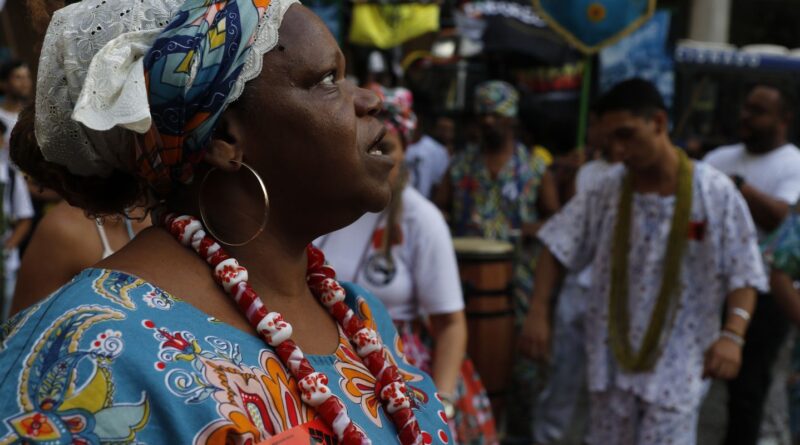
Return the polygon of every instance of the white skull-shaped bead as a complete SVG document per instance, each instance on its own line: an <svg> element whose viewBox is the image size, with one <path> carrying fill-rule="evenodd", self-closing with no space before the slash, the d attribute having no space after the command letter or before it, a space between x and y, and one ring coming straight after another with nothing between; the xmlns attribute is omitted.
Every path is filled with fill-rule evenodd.
<svg viewBox="0 0 800 445"><path fill-rule="evenodd" d="M405 408L410 408L410 400L405 393L405 385L400 382L393 382L381 389L381 398L384 402L387 410L391 415L398 411Z"/></svg>
<svg viewBox="0 0 800 445"><path fill-rule="evenodd" d="M327 278L320 283L320 300L325 307L329 308L336 304L336 303L344 301L346 295L345 291L337 281L331 278Z"/></svg>
<svg viewBox="0 0 800 445"><path fill-rule="evenodd" d="M299 380L298 384L300 388L303 401L313 407L319 406L333 395L327 385L328 380L324 373L314 372Z"/></svg>
<svg viewBox="0 0 800 445"><path fill-rule="evenodd" d="M275 347L291 337L292 333L292 326L283 319L282 315L276 312L270 312L257 324L257 331L263 335L268 344Z"/></svg>
<svg viewBox="0 0 800 445"><path fill-rule="evenodd" d="M357 349L358 355L363 358L372 353L381 350L381 345L378 339L377 334L374 330L367 328L363 328L354 334L353 341Z"/></svg>
<svg viewBox="0 0 800 445"><path fill-rule="evenodd" d="M215 269L215 274L219 283L222 285L226 293L230 293L231 289L238 285L239 283L248 281L248 273L246 268L242 267L235 258L228 258L217 265Z"/></svg>

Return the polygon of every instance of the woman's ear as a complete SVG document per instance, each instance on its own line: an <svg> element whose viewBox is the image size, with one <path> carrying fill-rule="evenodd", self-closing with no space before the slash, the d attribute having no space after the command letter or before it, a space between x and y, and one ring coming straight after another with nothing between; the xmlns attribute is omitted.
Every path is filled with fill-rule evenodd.
<svg viewBox="0 0 800 445"><path fill-rule="evenodd" d="M227 110L222 115L213 133L204 157L205 162L224 171L234 172L238 170L243 157L243 127L241 122L238 117L237 113Z"/></svg>

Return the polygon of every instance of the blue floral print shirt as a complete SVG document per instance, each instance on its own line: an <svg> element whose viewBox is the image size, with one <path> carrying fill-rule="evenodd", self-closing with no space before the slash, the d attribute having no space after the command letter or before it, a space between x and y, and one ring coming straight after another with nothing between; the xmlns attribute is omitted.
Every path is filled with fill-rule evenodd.
<svg viewBox="0 0 800 445"><path fill-rule="evenodd" d="M62 289L40 303L16 315L0 328L0 443L81 444L132 443L253 444L316 418L315 411L301 402L295 379L289 375L274 350L260 339L221 322L152 285L127 273L89 268ZM340 343L334 355L307 355L314 368L328 376L330 389L344 402L351 418L377 444L398 443L395 428L381 407L375 392L375 379L359 359L340 329ZM425 435L425 443L448 443L451 437L431 377L406 363L399 338L385 309L376 299L357 286L344 283L347 304L362 316L368 326L375 328L386 346L388 359L397 364L411 391L415 414Z"/></svg>

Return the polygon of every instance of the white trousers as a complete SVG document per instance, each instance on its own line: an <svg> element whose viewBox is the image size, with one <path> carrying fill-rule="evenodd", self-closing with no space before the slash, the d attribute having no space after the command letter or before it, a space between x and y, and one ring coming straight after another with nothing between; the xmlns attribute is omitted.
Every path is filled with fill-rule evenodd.
<svg viewBox="0 0 800 445"><path fill-rule="evenodd" d="M587 442L592 445L696 445L699 406L680 411L675 409L667 408L645 402L633 393L618 389L611 389L603 392L590 392L590 416Z"/></svg>

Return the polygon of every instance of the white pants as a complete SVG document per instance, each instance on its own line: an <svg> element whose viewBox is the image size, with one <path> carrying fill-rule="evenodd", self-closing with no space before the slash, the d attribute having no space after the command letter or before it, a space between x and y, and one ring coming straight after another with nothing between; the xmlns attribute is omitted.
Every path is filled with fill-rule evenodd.
<svg viewBox="0 0 800 445"><path fill-rule="evenodd" d="M604 392L590 392L590 422L587 442L592 445L696 445L699 405L685 411L662 407L645 402L632 393L618 389L611 389Z"/></svg>

